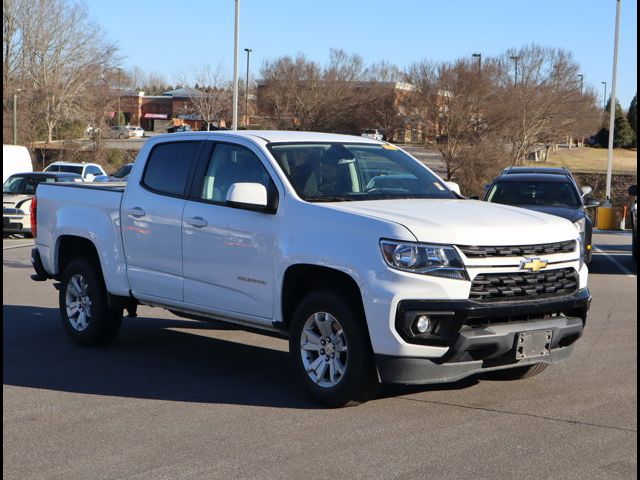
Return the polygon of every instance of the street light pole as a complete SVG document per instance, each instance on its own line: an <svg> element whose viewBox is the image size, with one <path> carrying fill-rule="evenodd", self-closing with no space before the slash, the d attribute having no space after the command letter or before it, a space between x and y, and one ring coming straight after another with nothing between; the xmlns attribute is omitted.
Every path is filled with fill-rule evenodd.
<svg viewBox="0 0 640 480"><path fill-rule="evenodd" d="M250 54L252 51L252 49L246 48L244 49L247 53L246 72L246 77L245 100L245 107L246 125L249 126L249 112L248 108L249 88L249 70Z"/></svg>
<svg viewBox="0 0 640 480"><path fill-rule="evenodd" d="M580 90L581 96L583 93L583 87L584 75L582 74L578 74L578 76L580 79Z"/></svg>
<svg viewBox="0 0 640 480"><path fill-rule="evenodd" d="M235 18L234 41L234 62L233 85L232 127L232 130L238 130L238 55L239 33L239 4L240 0L235 0Z"/></svg>
<svg viewBox="0 0 640 480"><path fill-rule="evenodd" d="M121 126L120 122L121 108L121 102L120 104L121 98L120 100L121 94L121 74L122 70L121 68L117 68L118 76L118 86L117 84L118 91L118 111L116 115L117 115L117 122L118 126Z"/></svg>
<svg viewBox="0 0 640 480"><path fill-rule="evenodd" d="M604 85L604 89L603 106L603 110L606 110L607 96L607 82L605 81L600 82Z"/></svg>
<svg viewBox="0 0 640 480"><path fill-rule="evenodd" d="M613 155L614 132L615 126L616 87L617 81L617 70L618 54L619 36L621 9L621 0L617 0L616 5L616 12L613 61L612 72L611 99L610 103L609 124L608 155L607 169L606 186L606 198L605 207L610 206L612 177Z"/></svg>
<svg viewBox="0 0 640 480"><path fill-rule="evenodd" d="M473 53L472 56L473 57L478 59L478 74L479 78L481 76L482 60L482 54L480 53Z"/></svg>
<svg viewBox="0 0 640 480"><path fill-rule="evenodd" d="M515 64L514 83L514 85L517 85L518 71L518 64L519 56L511 56L510 59L513 60L514 60Z"/></svg>
<svg viewBox="0 0 640 480"><path fill-rule="evenodd" d="M14 92L13 97L13 144L17 146L17 92L21 91L18 89Z"/></svg>

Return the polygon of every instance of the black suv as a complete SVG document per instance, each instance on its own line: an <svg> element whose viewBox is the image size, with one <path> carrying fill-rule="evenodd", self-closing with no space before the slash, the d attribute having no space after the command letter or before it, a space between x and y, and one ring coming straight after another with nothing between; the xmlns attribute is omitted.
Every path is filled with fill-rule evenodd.
<svg viewBox="0 0 640 480"><path fill-rule="evenodd" d="M485 186L486 190L484 200L488 202L510 205L533 210L565 218L573 222L582 235L585 252L585 263L590 264L592 256L592 234L593 224L586 212L586 208L592 208L600 205L599 201L589 196L594 190L590 187L586 186L579 189L575 179L566 168L543 168L509 167L493 180L491 184Z"/></svg>

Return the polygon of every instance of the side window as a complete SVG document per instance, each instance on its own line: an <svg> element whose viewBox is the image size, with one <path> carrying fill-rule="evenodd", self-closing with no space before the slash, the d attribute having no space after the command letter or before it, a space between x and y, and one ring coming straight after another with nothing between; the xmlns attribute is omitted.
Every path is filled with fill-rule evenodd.
<svg viewBox="0 0 640 480"><path fill-rule="evenodd" d="M160 144L154 147L147 162L142 181L143 185L158 193L176 196L182 196L184 193L187 179L191 166L195 160L200 146L200 142L176 142Z"/></svg>
<svg viewBox="0 0 640 480"><path fill-rule="evenodd" d="M264 185L268 191L273 189L271 178L263 165L256 155L248 149L242 146L227 144L218 144L213 151L204 180L200 198L207 201L222 202L226 200L227 193L232 184L241 182L258 183Z"/></svg>
<svg viewBox="0 0 640 480"><path fill-rule="evenodd" d="M94 166L89 166L87 169L87 173L89 173L95 175L102 175L102 173L100 169Z"/></svg>

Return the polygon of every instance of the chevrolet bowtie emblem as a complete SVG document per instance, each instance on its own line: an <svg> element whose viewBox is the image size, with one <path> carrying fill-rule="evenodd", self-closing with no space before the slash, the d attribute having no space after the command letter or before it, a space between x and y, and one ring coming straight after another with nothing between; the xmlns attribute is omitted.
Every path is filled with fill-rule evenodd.
<svg viewBox="0 0 640 480"><path fill-rule="evenodd" d="M526 259L521 262L520 267L521 270L529 270L527 271L537 272L545 268L548 264L548 260L542 260L539 258L533 258L531 259Z"/></svg>

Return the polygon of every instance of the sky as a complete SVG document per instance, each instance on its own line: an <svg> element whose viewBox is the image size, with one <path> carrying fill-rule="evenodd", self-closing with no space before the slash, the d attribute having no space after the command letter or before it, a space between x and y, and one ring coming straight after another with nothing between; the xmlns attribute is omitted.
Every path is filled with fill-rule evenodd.
<svg viewBox="0 0 640 480"><path fill-rule="evenodd" d="M616 0L297 0L240 0L240 80L245 79L246 61L245 48L251 48L250 69L252 77L259 78L260 67L265 60L303 52L312 61L327 62L331 47L362 55L367 64L386 60L403 68L418 60L446 61L480 52L485 56L497 55L509 48L535 43L543 46L564 48L572 52L581 66L585 81L603 95L603 80L611 87ZM198 65L221 65L230 78L233 70L233 46L234 0L193 0L181 2L174 0L87 0L88 15L105 30L107 38L118 45L124 68L138 67L145 71L159 73L171 84ZM618 74L618 97L623 107L627 108L637 89L637 0L622 0L622 6Z"/></svg>

